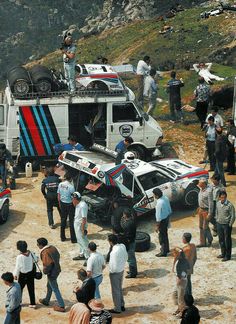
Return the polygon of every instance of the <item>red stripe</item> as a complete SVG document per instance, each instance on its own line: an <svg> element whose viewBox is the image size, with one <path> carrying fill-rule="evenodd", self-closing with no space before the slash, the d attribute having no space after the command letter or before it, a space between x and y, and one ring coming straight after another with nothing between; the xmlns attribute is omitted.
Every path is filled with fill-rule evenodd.
<svg viewBox="0 0 236 324"><path fill-rule="evenodd" d="M107 78L113 78L117 79L118 78L117 74L113 73L115 74L107 74L103 73L105 74L93 74L83 75L79 75L79 78L85 77L96 78L100 79Z"/></svg>
<svg viewBox="0 0 236 324"><path fill-rule="evenodd" d="M30 106L23 106L22 109L22 113L23 113L26 124L29 130L35 147L38 155L41 156L39 155L43 156L46 155L41 138L41 137L36 124L35 123Z"/></svg>
<svg viewBox="0 0 236 324"><path fill-rule="evenodd" d="M209 172L205 170L201 170L203 171L200 171L193 173L183 176L178 177L177 179L181 179L186 178L196 177L202 175L207 175L208 173Z"/></svg>
<svg viewBox="0 0 236 324"><path fill-rule="evenodd" d="M113 177L118 173L126 167L123 165L122 166L110 173L109 174Z"/></svg>

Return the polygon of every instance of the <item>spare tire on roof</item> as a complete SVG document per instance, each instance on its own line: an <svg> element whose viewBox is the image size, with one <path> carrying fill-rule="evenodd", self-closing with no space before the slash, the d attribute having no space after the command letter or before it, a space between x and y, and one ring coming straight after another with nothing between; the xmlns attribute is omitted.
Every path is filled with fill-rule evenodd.
<svg viewBox="0 0 236 324"><path fill-rule="evenodd" d="M144 232L138 231L136 233L136 241L135 239L136 246L135 251L138 252L143 252L149 250L150 248L151 239L149 234Z"/></svg>
<svg viewBox="0 0 236 324"><path fill-rule="evenodd" d="M21 66L17 66L10 69L7 74L7 78L12 92L16 95L19 96L23 96L27 94L30 90L31 81L27 70L23 67Z"/></svg>
<svg viewBox="0 0 236 324"><path fill-rule="evenodd" d="M45 66L39 65L35 65L30 69L30 73L33 84L35 88L36 92L45 93L47 93L51 91L52 85L52 75L50 70Z"/></svg>

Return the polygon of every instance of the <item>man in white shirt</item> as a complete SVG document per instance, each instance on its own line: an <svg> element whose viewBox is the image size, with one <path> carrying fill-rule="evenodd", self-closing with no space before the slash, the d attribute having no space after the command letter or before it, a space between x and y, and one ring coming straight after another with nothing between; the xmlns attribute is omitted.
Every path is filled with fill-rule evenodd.
<svg viewBox="0 0 236 324"><path fill-rule="evenodd" d="M210 70L212 66L212 63L205 63L201 62L200 64L193 64L193 67L195 71L199 74L199 76L203 77L206 82L206 83L211 84L213 83L212 80L223 81L224 79L224 78L217 76L211 73Z"/></svg>
<svg viewBox="0 0 236 324"><path fill-rule="evenodd" d="M125 306L122 288L124 270L128 257L128 256L125 245L123 244L118 244L118 239L116 235L112 234L111 233L108 237L108 241L110 245L112 248L112 250L110 254L109 267L109 274L112 292L112 296L114 305L114 308L109 311L112 313L116 313L118 314L122 312L120 311L125 311Z"/></svg>
<svg viewBox="0 0 236 324"><path fill-rule="evenodd" d="M72 202L75 208L74 225L74 227L76 238L80 248L80 252L79 256L73 258L73 260L84 260L89 258L89 254L88 247L89 242L87 236L87 230L88 226L87 222L88 206L85 201L81 201L81 196L79 192L74 192L72 195Z"/></svg>
<svg viewBox="0 0 236 324"><path fill-rule="evenodd" d="M156 71L155 69L151 69L150 71L150 75L145 78L144 85L144 97L147 97L149 101L149 107L147 111L147 114L152 115L152 112L155 110L157 97L157 92L158 88L157 84L155 80Z"/></svg>
<svg viewBox="0 0 236 324"><path fill-rule="evenodd" d="M88 248L90 252L90 255L87 261L87 273L88 277L92 277L94 280L96 284L95 297L95 299L100 299L101 297L99 289L99 285L102 283L103 277L103 273L102 275L103 270L105 267L105 260L102 254L98 252L97 251L97 245L93 242L88 243Z"/></svg>
<svg viewBox="0 0 236 324"><path fill-rule="evenodd" d="M146 76L149 75L151 67L150 64L151 61L149 56L144 56L143 60L139 60L137 67L137 72L136 70L138 85L138 89L137 100L143 107L143 99L144 85L144 81Z"/></svg>
<svg viewBox="0 0 236 324"><path fill-rule="evenodd" d="M218 107L212 107L210 115L209 113L206 119L206 123L207 122L209 117L212 116L214 117L214 122L217 128L218 127L222 127L224 126L224 122L222 117L221 116L218 112L219 111Z"/></svg>

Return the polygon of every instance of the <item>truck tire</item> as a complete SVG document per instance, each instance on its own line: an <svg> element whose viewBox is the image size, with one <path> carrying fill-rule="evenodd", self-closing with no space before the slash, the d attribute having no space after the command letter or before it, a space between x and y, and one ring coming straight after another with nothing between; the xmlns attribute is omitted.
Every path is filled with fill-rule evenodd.
<svg viewBox="0 0 236 324"><path fill-rule="evenodd" d="M184 198L184 203L186 206L193 207L197 206L198 202L198 199L199 189L195 184L191 184L185 189Z"/></svg>
<svg viewBox="0 0 236 324"><path fill-rule="evenodd" d="M145 160L146 158L146 154L145 150L142 146L138 145L133 145L135 146L132 146L127 150L134 153L135 157L136 158L142 160L146 161Z"/></svg>
<svg viewBox="0 0 236 324"><path fill-rule="evenodd" d="M163 144L159 147L160 151L161 152L163 157L166 158L178 158L178 156L174 148L173 147L170 143L165 143Z"/></svg>
<svg viewBox="0 0 236 324"><path fill-rule="evenodd" d="M30 73L32 81L34 85L36 92L45 93L47 93L51 91L52 83L52 76L51 72L47 67L40 65L35 65L30 69Z"/></svg>
<svg viewBox="0 0 236 324"><path fill-rule="evenodd" d="M138 231L136 233L136 237L135 244L136 242L136 247L135 251L138 252L143 252L149 250L150 246L151 239L149 234L144 232Z"/></svg>
<svg viewBox="0 0 236 324"><path fill-rule="evenodd" d="M15 66L17 67L14 67L8 71L7 77L11 90L15 95L19 96L23 96L27 94L29 92L31 83L29 75L27 71L24 67L19 66Z"/></svg>
<svg viewBox="0 0 236 324"><path fill-rule="evenodd" d="M2 224L6 222L9 216L9 201L5 201L0 211L0 224Z"/></svg>

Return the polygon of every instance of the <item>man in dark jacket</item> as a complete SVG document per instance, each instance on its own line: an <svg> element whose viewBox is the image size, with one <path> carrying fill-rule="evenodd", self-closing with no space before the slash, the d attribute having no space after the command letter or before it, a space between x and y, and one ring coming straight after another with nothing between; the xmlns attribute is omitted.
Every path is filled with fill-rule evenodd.
<svg viewBox="0 0 236 324"><path fill-rule="evenodd" d="M227 140L226 136L222 134L222 128L217 126L216 131L215 150L216 165L215 170L215 174L217 174L220 176L221 182L224 187L226 187L226 183L225 179L224 172L223 164L226 158L227 144Z"/></svg>
<svg viewBox="0 0 236 324"><path fill-rule="evenodd" d="M46 199L47 207L48 222L50 227L53 229L55 228L54 226L53 211L53 207L57 207L57 209L60 215L60 210L59 203L57 197L57 191L60 181L58 176L54 174L54 170L52 168L48 170L47 175L43 180L41 186L41 191L45 199Z"/></svg>
<svg viewBox="0 0 236 324"><path fill-rule="evenodd" d="M82 281L82 286L75 289L74 292L78 301L82 297L84 301L85 304L88 305L88 303L92 298L93 300L95 295L96 285L95 281L92 277L88 277L87 274L87 272L82 268L80 269L79 269L77 273L78 279Z"/></svg>
<svg viewBox="0 0 236 324"><path fill-rule="evenodd" d="M43 265L43 273L47 275L47 293L45 298L39 300L40 303L48 307L51 297L53 291L59 305L60 306L54 306L54 310L60 312L65 312L65 305L58 286L57 282L57 278L61 272L60 261L60 255L57 249L53 246L48 244L47 238L40 238L37 240L37 244L40 250L40 255Z"/></svg>
<svg viewBox="0 0 236 324"><path fill-rule="evenodd" d="M184 86L184 81L183 83L182 79L177 79L176 76L176 72L174 71L172 71L170 75L171 76L171 80L168 81L167 86L167 91L169 94L169 103L171 119L172 120L169 121L174 122L180 119L182 120L183 118L181 107L181 99L180 88Z"/></svg>
<svg viewBox="0 0 236 324"><path fill-rule="evenodd" d="M126 278L135 278L137 275L137 264L135 254L135 248L136 228L136 224L134 216L131 212L131 210L126 208L123 212L123 216L121 220L121 227L123 231L124 235L128 242L128 248L127 253L128 251L128 256L129 272Z"/></svg>
<svg viewBox="0 0 236 324"><path fill-rule="evenodd" d="M192 295L185 295L184 298L185 303L187 307L185 309L182 314L182 319L180 324L198 324L200 321L200 317L199 313L198 308L193 305L194 304L194 300Z"/></svg>
<svg viewBox="0 0 236 324"><path fill-rule="evenodd" d="M12 157L11 152L7 149L5 144L4 143L0 143L0 174L2 181L2 187L7 187L7 175L6 162L8 161L12 161Z"/></svg>

